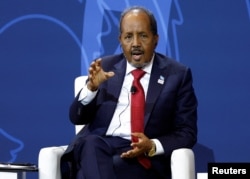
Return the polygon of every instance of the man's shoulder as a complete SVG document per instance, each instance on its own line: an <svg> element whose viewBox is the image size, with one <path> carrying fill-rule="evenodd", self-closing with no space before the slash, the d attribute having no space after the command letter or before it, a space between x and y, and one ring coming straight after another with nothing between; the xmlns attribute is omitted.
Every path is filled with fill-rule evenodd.
<svg viewBox="0 0 250 179"><path fill-rule="evenodd" d="M121 52L121 54L107 55L102 57L101 56L102 60L106 61L106 60L110 61L111 60L120 60L124 58L123 54Z"/></svg>
<svg viewBox="0 0 250 179"><path fill-rule="evenodd" d="M182 68L180 69L185 68L187 68L187 66L180 62L176 60L175 59L168 56L164 55L160 53L156 53L156 58L162 66L169 67Z"/></svg>
<svg viewBox="0 0 250 179"><path fill-rule="evenodd" d="M121 65L118 65L119 64L123 64L123 60L125 63L124 56L123 54L116 54L114 55L110 55L101 57L102 61L101 61L103 69L107 70L111 70L115 68L116 66L118 69ZM117 65L119 66L118 67L117 66Z"/></svg>

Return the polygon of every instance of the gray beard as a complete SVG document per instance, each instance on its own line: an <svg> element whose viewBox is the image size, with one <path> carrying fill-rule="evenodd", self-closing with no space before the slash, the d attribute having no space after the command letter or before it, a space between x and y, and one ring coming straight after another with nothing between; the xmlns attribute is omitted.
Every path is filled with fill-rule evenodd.
<svg viewBox="0 0 250 179"><path fill-rule="evenodd" d="M147 62L140 64L134 64L130 62L129 63L130 65L136 68L143 68L149 64L151 62Z"/></svg>

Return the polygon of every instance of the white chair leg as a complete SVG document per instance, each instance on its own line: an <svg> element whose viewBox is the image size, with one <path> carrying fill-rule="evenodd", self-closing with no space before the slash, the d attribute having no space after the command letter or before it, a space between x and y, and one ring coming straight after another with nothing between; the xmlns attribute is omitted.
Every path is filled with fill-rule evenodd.
<svg viewBox="0 0 250 179"><path fill-rule="evenodd" d="M60 159L67 147L68 146L61 146L57 147L50 147L42 148L39 153L38 163L39 173L39 179L61 179L60 164Z"/></svg>
<svg viewBox="0 0 250 179"><path fill-rule="evenodd" d="M195 163L194 154L192 150L187 148L180 148L182 149L177 149L172 152L171 159L171 167L172 179L195 179Z"/></svg>

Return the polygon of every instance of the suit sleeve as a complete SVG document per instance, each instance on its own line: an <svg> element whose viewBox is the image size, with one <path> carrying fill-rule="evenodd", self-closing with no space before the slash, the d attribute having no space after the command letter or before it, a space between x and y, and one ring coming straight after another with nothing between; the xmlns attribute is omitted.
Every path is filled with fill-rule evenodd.
<svg viewBox="0 0 250 179"><path fill-rule="evenodd" d="M173 122L173 128L171 132L167 135L160 137L159 140L162 144L164 149L165 155L169 155L171 154L173 150L180 148L192 148L195 143L196 143L197 139L197 101L194 90L192 84L193 83L191 71L188 67L186 69L181 78L180 84L178 88L176 93L177 93L176 97L174 117Z"/></svg>
<svg viewBox="0 0 250 179"><path fill-rule="evenodd" d="M95 105L95 98L88 104L87 105L83 105L81 101L81 99L79 102L79 97L81 93L81 91L80 91L73 101L70 107L69 114L70 121L75 125L78 125L87 124L92 120L93 120L95 112L96 109L94 105Z"/></svg>

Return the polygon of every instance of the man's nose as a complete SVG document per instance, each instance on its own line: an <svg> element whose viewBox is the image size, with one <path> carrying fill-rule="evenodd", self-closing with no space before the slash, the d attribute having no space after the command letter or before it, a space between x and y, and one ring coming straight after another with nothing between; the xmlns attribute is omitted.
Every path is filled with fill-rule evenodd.
<svg viewBox="0 0 250 179"><path fill-rule="evenodd" d="M141 44L140 38L138 36L134 36L132 44L133 47L139 47Z"/></svg>

